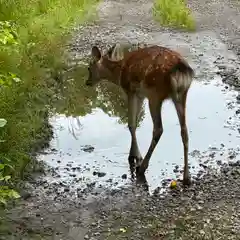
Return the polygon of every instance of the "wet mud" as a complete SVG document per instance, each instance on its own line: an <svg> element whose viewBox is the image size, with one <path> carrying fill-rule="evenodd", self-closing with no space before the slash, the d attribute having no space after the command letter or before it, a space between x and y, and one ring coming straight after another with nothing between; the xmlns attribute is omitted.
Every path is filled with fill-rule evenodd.
<svg viewBox="0 0 240 240"><path fill-rule="evenodd" d="M119 239L181 239L220 239L239 239L239 223L237 219L240 191L237 180L240 175L240 104L240 70L239 47L237 43L238 27L235 23L239 18L237 3L220 0L214 3L206 1L189 1L189 5L195 13L198 28L195 33L180 32L160 27L153 19L151 13L152 1L112 1L100 2L99 11L99 20L94 24L79 28L69 50L73 60L69 65L78 67L66 76L61 97L50 120L54 133L54 137L45 153L39 156L39 160L48 166L46 173L26 184L26 191L31 192L31 196L4 213L9 225L1 239ZM189 93L187 103L187 121L189 132L189 152L190 171L194 181L190 188L183 189L179 180L177 189L169 190L169 184L172 179L182 179L183 151L177 115L171 101L165 101L163 108L163 119L164 133L151 159L146 176L148 187L143 189L131 180L127 158L130 144L130 136L127 126L127 111L126 102L119 88L104 82L95 89L90 89L83 86L87 76L85 58L89 53L92 45L97 44L105 48L116 41L135 43L142 42L167 46L180 52L189 62L197 73ZM143 109L137 133L140 148L143 156L149 146L152 133L152 123L146 101ZM219 12L218 16L213 18L213 12ZM221 15L224 5L225 17ZM204 227L207 223L209 228Z"/></svg>

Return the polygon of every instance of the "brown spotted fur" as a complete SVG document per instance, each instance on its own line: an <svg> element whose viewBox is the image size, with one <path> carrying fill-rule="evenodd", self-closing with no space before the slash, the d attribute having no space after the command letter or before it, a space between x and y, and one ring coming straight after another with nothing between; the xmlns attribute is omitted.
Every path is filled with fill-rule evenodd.
<svg viewBox="0 0 240 240"><path fill-rule="evenodd" d="M150 46L152 47L139 48L139 49L125 54L124 59L120 61L113 64L112 69L116 69L116 77L120 77L120 81L121 85L125 91L135 91L135 89L141 87L146 88L153 89L159 93L159 98L164 99L170 97L171 89L170 74L177 71L183 72L188 71L193 75L194 73L192 69L186 61L182 57L179 53L164 47L158 46ZM118 74L120 69L120 75Z"/></svg>

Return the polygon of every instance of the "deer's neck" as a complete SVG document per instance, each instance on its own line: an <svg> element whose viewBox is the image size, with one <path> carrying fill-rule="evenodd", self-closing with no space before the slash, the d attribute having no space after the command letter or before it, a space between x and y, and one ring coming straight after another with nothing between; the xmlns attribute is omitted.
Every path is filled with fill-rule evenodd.
<svg viewBox="0 0 240 240"><path fill-rule="evenodd" d="M104 63L105 67L107 68L109 73L108 80L109 81L117 85L121 86L120 82L121 76L121 69L122 63L121 59L120 61L113 61L106 59L105 58Z"/></svg>

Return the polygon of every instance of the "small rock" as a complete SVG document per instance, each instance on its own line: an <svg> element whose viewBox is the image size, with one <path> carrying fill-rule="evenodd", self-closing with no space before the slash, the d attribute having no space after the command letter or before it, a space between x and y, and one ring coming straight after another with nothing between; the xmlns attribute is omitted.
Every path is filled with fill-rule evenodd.
<svg viewBox="0 0 240 240"><path fill-rule="evenodd" d="M175 169L177 168L173 169L174 174L175 173L178 173L179 171L179 169Z"/></svg>
<svg viewBox="0 0 240 240"><path fill-rule="evenodd" d="M232 153L229 157L230 159L234 159L236 156L233 154Z"/></svg>
<svg viewBox="0 0 240 240"><path fill-rule="evenodd" d="M98 172L94 171L93 173L94 177L96 174L98 177L102 177L106 176L106 173L102 172Z"/></svg>
<svg viewBox="0 0 240 240"><path fill-rule="evenodd" d="M214 158L216 153L214 152L212 153L211 154L210 152L209 157Z"/></svg>
<svg viewBox="0 0 240 240"><path fill-rule="evenodd" d="M85 152L89 152L90 153L94 151L94 147L90 145L86 145L82 147L82 150Z"/></svg>
<svg viewBox="0 0 240 240"><path fill-rule="evenodd" d="M199 205L198 205L196 206L197 210L202 210L204 208Z"/></svg>
<svg viewBox="0 0 240 240"><path fill-rule="evenodd" d="M207 166L201 163L200 162L199 166L204 168L205 170L207 167Z"/></svg>
<svg viewBox="0 0 240 240"><path fill-rule="evenodd" d="M222 165L222 161L221 160L217 160L217 165L220 165L218 166Z"/></svg>
<svg viewBox="0 0 240 240"><path fill-rule="evenodd" d="M88 240L89 238L88 234L87 236L86 234L84 237L85 240Z"/></svg>
<svg viewBox="0 0 240 240"><path fill-rule="evenodd" d="M122 179L127 179L127 174L123 174L122 177Z"/></svg>
<svg viewBox="0 0 240 240"><path fill-rule="evenodd" d="M99 172L98 175L98 177L102 177L106 176L106 173L102 172Z"/></svg>

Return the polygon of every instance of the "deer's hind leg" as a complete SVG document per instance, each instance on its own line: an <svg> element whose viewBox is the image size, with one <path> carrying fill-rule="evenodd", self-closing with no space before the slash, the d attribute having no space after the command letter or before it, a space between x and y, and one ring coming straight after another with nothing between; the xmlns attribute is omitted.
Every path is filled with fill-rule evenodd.
<svg viewBox="0 0 240 240"><path fill-rule="evenodd" d="M128 160L129 160L130 168L134 168L135 166L135 160L137 164L142 161L142 157L140 152L139 149L136 136L136 130L139 118L139 117L143 103L144 98L139 97L135 94L130 94L128 97L128 127L131 134L131 145Z"/></svg>
<svg viewBox="0 0 240 240"><path fill-rule="evenodd" d="M188 156L188 143L189 139L187 126L186 121L186 102L188 90L184 94L182 94L179 100L173 98L173 102L175 106L179 120L181 130L181 134L184 152L184 169L183 184L185 185L189 185L191 184L190 173L189 175Z"/></svg>

